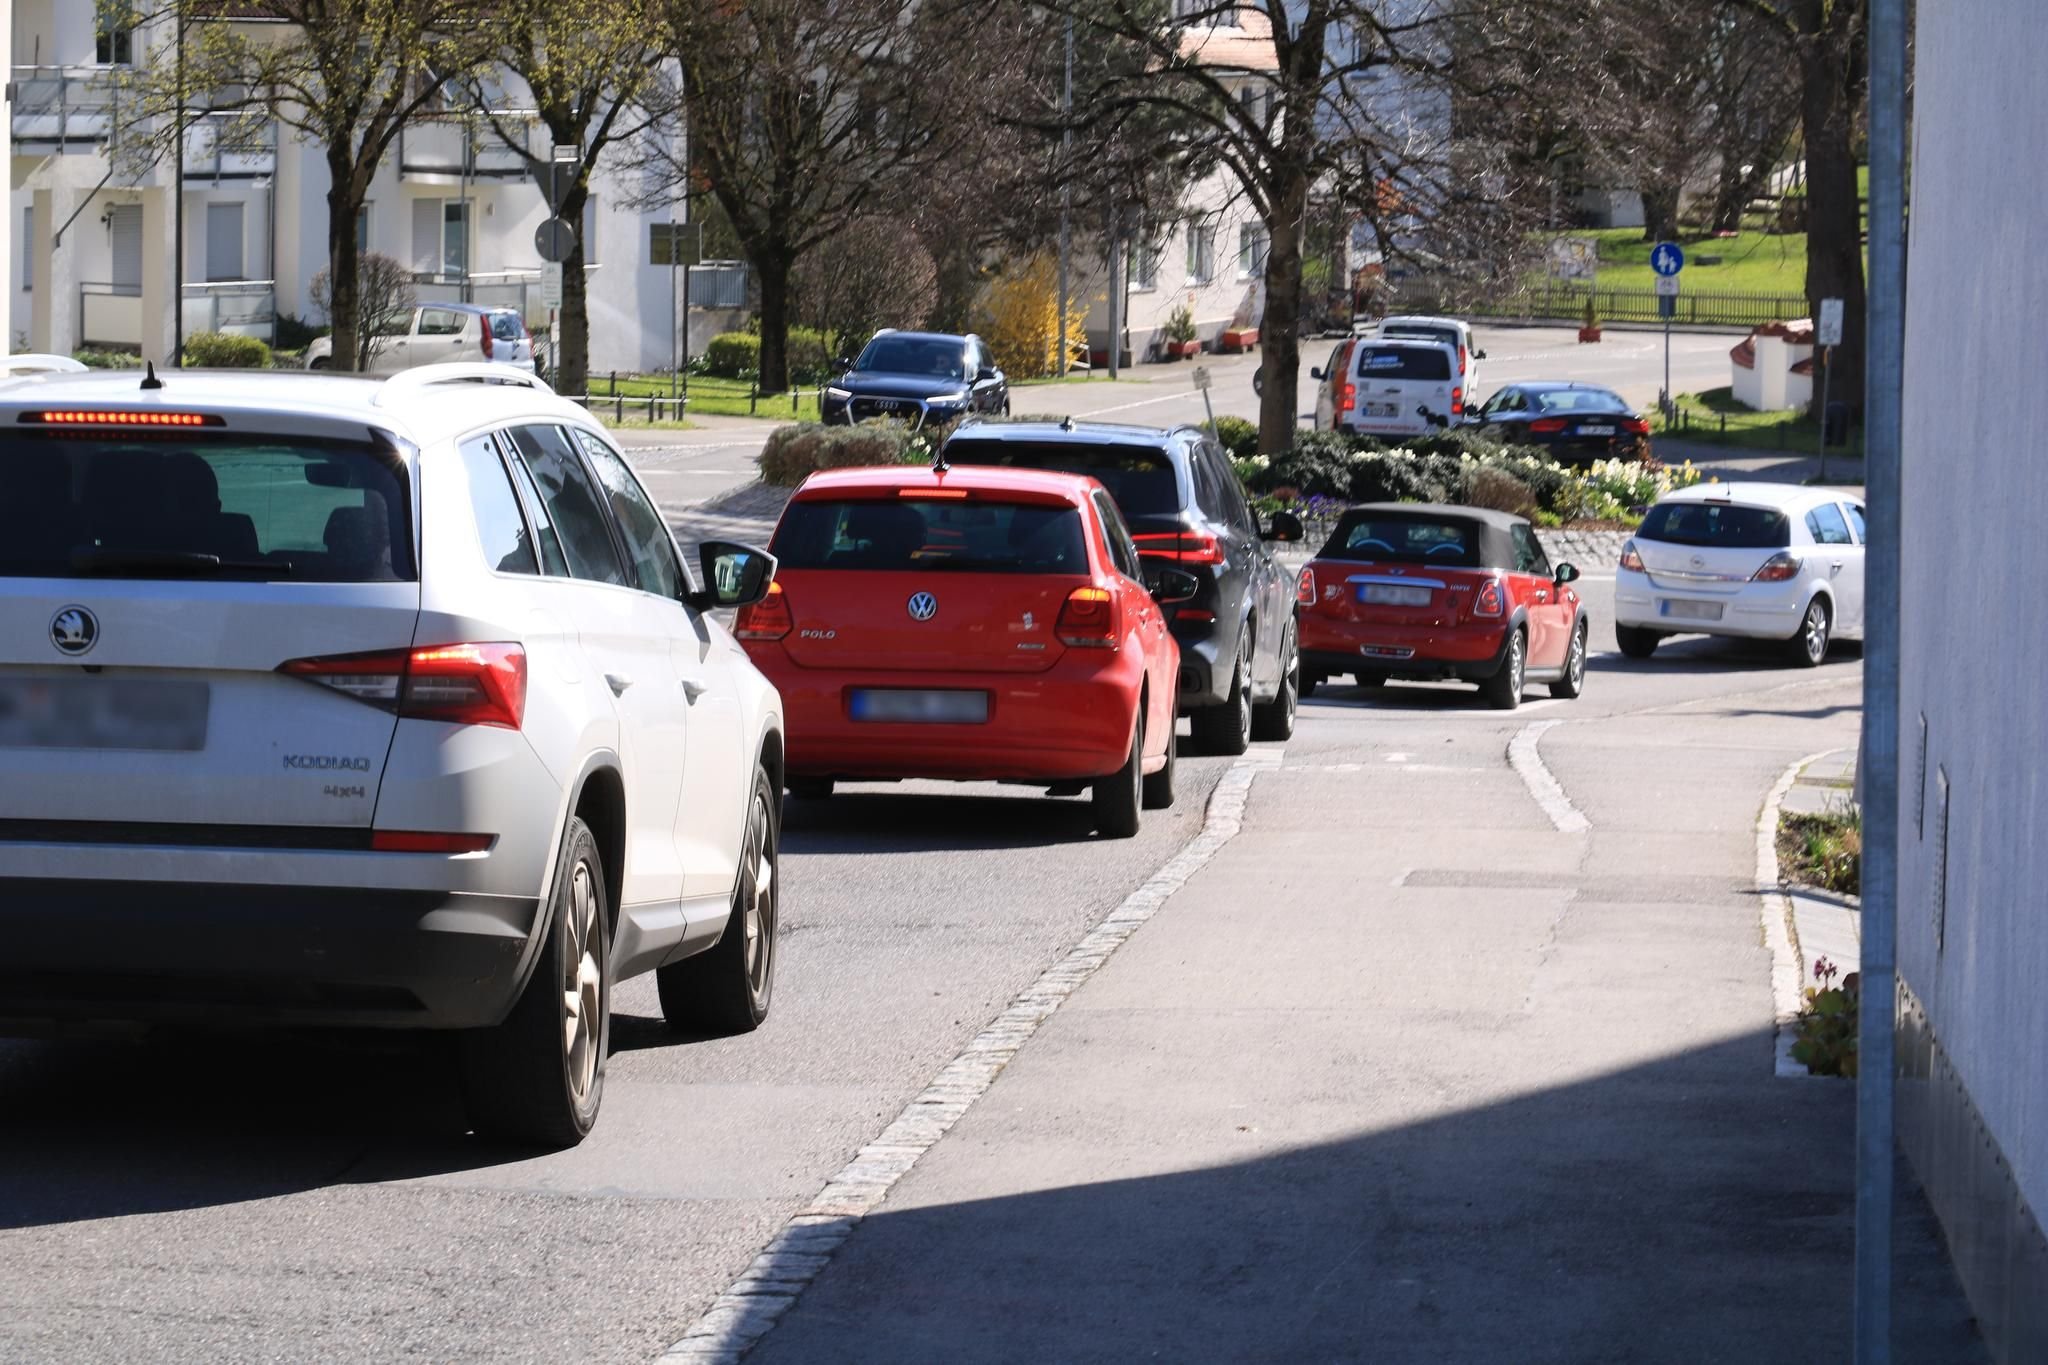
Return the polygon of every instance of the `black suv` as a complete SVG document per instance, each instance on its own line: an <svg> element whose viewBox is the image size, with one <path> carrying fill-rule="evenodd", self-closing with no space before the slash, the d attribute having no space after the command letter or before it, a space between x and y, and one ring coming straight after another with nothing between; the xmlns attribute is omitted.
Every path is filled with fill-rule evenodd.
<svg viewBox="0 0 2048 1365"><path fill-rule="evenodd" d="M856 360L842 361L843 372L824 387L820 418L827 423L852 423L876 417L903 419L918 427L949 422L972 413L1006 415L1010 409L1007 381L984 342L978 336L882 330L869 341Z"/></svg>
<svg viewBox="0 0 2048 1365"><path fill-rule="evenodd" d="M1093 475L1115 498L1141 555L1153 564L1188 570L1201 584L1193 599L1165 609L1181 651L1178 709L1191 716L1194 738L1211 753L1241 754L1253 738L1285 740L1292 734L1298 697L1299 665L1295 577L1274 558L1271 541L1300 541L1300 521L1284 511L1262 528L1221 448L1207 432L1191 425L1170 429L1068 420L1061 422L970 422L957 429L944 446L943 459L955 465L997 465Z"/></svg>

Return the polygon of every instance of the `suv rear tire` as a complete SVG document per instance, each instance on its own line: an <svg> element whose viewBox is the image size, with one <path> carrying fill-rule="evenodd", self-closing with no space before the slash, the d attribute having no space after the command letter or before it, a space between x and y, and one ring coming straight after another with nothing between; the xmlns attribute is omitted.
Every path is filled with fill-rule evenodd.
<svg viewBox="0 0 2048 1365"><path fill-rule="evenodd" d="M590 1132L600 1107L609 1039L611 922L600 853L593 833L581 819L572 817L565 832L548 907L547 937L531 976L509 1016L497 1027L466 1032L460 1039L462 1083L469 1113L479 1136L557 1148L575 1146Z"/></svg>
<svg viewBox="0 0 2048 1365"><path fill-rule="evenodd" d="M674 1029L728 1036L751 1032L767 1019L772 1001L773 977L778 945L778 881L779 823L775 791L765 772L757 768L749 803L737 881L728 922L717 944L707 951L656 969L656 982L664 1019Z"/></svg>
<svg viewBox="0 0 2048 1365"><path fill-rule="evenodd" d="M1234 662L1230 689L1225 703L1194 710L1191 714L1191 731L1204 752L1224 756L1239 756L1248 750L1252 735L1253 708L1250 691L1251 630L1248 625L1241 638L1238 654Z"/></svg>
<svg viewBox="0 0 2048 1365"><path fill-rule="evenodd" d="M1287 741L1294 733L1300 688L1300 664L1296 626L1291 620L1285 628L1281 650L1281 680L1275 696L1271 701L1254 707L1252 737L1264 741Z"/></svg>

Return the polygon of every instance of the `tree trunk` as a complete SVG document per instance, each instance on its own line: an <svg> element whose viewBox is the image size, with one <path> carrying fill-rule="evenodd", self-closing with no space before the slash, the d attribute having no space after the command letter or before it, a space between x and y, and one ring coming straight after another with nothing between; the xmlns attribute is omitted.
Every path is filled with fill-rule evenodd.
<svg viewBox="0 0 2048 1365"><path fill-rule="evenodd" d="M344 151L330 151L327 160L331 187L327 191L329 303L332 353L329 366L342 372L368 369L367 337L363 336L359 315L360 291L359 276L361 245L357 237L357 223L362 197L354 188L356 169Z"/></svg>
<svg viewBox="0 0 2048 1365"><path fill-rule="evenodd" d="M1291 175L1276 188L1265 224L1269 249L1264 273L1265 303L1260 336L1262 352L1259 451L1270 456L1284 452L1294 444L1297 426L1303 262L1302 237L1309 185L1305 176Z"/></svg>
<svg viewBox="0 0 2048 1365"><path fill-rule="evenodd" d="M562 299L558 314L560 329L560 354L554 358L554 382L558 393L581 394L588 393L589 343L590 334L586 272L587 250L582 233L584 208L588 198L588 181L580 180L565 190L556 215L574 227L571 250L562 263Z"/></svg>
<svg viewBox="0 0 2048 1365"><path fill-rule="evenodd" d="M1679 234L1678 218L1681 190L1677 184L1654 183L1645 186L1642 191L1645 218L1644 241L1653 242L1676 240Z"/></svg>
<svg viewBox="0 0 2048 1365"><path fill-rule="evenodd" d="M784 392L788 387L789 278L792 264L787 254L780 251L757 252L754 263L761 290L759 369L759 388L763 394Z"/></svg>
<svg viewBox="0 0 2048 1365"><path fill-rule="evenodd" d="M1843 338L1833 357L1830 399L1848 403L1852 412L1861 410L1864 390L1865 292L1861 219L1853 144L1856 82L1839 37L1825 35L1804 39L1800 45L1801 92L1807 179L1807 297L1812 316L1818 318L1821 299L1838 297L1844 301ZM1820 391L1816 383L1811 410L1820 417Z"/></svg>

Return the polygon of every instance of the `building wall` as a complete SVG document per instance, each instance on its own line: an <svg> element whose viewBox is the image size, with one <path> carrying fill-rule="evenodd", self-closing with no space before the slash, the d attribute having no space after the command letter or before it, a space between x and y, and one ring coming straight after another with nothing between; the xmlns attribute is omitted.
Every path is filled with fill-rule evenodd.
<svg viewBox="0 0 2048 1365"><path fill-rule="evenodd" d="M2037 588L2048 576L2048 483L2039 448L2048 424L2048 390L2041 385L2041 319L2048 314L2048 181L2012 172L2010 148L2048 134L2048 36L2037 0L1979 0L1969 5L1920 5L1916 55L1904 430L1899 967L1909 998L1902 1037L1901 1135L1940 1215L1986 1336L2005 1360L2048 1360L2048 1252L2039 1225L2048 1194L2048 837L2048 614ZM1946 857L1943 853L1942 778L1946 778Z"/></svg>
<svg viewBox="0 0 2048 1365"><path fill-rule="evenodd" d="M1158 265L1149 284L1143 279L1137 259L1125 260L1129 283L1125 324L1133 360L1153 359L1171 314L1185 305L1193 315L1199 339L1210 348L1225 327L1259 325L1264 313L1263 254L1250 261L1243 257L1243 233L1248 227L1264 239L1258 217L1227 172L1218 171L1190 189L1180 220L1162 226L1151 239ZM1109 281L1105 263L1097 256L1079 289L1087 305L1087 329L1091 351L1107 349L1109 321ZM1199 225L1213 231L1212 271L1205 282L1190 272L1189 241ZM1089 247L1091 254L1101 249L1097 242Z"/></svg>

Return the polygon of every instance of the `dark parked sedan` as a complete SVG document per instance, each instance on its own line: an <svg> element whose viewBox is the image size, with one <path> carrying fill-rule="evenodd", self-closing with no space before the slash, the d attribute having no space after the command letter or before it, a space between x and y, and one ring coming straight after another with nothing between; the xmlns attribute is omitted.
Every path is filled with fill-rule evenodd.
<svg viewBox="0 0 2048 1365"><path fill-rule="evenodd" d="M999 415L1009 412L1007 381L984 342L976 336L883 330L877 333L845 371L824 387L820 416L826 423L851 423L879 417L902 420L918 427L946 423L972 413Z"/></svg>
<svg viewBox="0 0 2048 1365"><path fill-rule="evenodd" d="M1574 382L1534 381L1506 386L1494 394L1482 408L1465 410L1481 426L1493 428L1508 442L1545 447L1559 463L1584 463L1615 457L1635 459L1649 455L1649 423L1612 390Z"/></svg>

